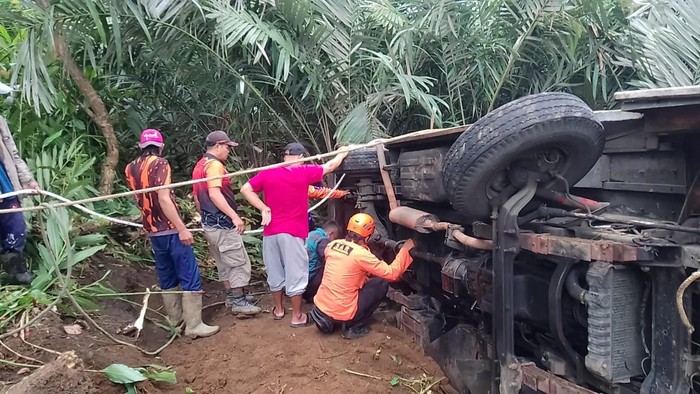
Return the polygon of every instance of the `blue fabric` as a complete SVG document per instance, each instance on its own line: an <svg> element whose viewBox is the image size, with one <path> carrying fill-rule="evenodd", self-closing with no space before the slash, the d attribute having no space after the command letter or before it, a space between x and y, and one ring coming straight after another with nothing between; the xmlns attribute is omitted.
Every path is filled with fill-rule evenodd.
<svg viewBox="0 0 700 394"><path fill-rule="evenodd" d="M14 191L14 188L10 179L4 166L4 164L0 163L0 191L2 194L7 193Z"/></svg>
<svg viewBox="0 0 700 394"><path fill-rule="evenodd" d="M22 213L19 212L12 213L0 214L0 240L1 238L3 252L10 252L23 253L26 243L26 224ZM13 197L0 202L0 209L20 208L20 204L18 199Z"/></svg>
<svg viewBox="0 0 700 394"><path fill-rule="evenodd" d="M194 252L192 247L181 243L178 234L155 236L150 238L155 260L158 279L161 289L169 289L175 287L179 284L183 291L196 291L201 290L201 282L199 269Z"/></svg>
<svg viewBox="0 0 700 394"><path fill-rule="evenodd" d="M322 228L317 228L309 233L306 240L306 246L307 252L309 259L309 279L312 279L318 270L319 268L319 257L317 249L319 242L323 239L329 239L327 234Z"/></svg>

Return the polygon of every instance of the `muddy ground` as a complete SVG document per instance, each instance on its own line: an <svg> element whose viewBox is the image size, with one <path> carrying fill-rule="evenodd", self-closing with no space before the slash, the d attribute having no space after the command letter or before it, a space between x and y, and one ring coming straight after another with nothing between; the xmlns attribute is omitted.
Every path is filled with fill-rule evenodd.
<svg viewBox="0 0 700 394"><path fill-rule="evenodd" d="M133 367L154 364L172 366L177 374L177 384L144 382L137 385L141 393L328 393L385 393L420 392L422 387L443 377L438 367L401 331L395 327L395 312L390 308L376 314L372 333L366 337L351 342L336 335L328 336L320 334L314 326L303 328L289 328L290 312L282 321L273 321L271 312L271 296L264 294L259 296L259 304L266 313L252 319L238 319L221 306L209 307L203 315L206 323L220 325L221 332L213 337L194 340L179 338L157 357L146 356L133 348L115 343L90 326L78 335L67 335L62 326L74 323L76 318L61 317L56 313L50 313L29 331L26 341L57 352L74 350L87 370L99 370L113 363L122 363ZM120 300L100 298L102 312L96 316L97 323L120 338L150 350L158 348L167 341L167 332L148 320L139 339L116 334L117 330L134 321L141 307ZM142 291L156 282L152 268L141 268L102 256L97 265L94 261L83 269L80 280L89 283L99 278L110 269L109 283L114 290L126 292ZM99 372L81 372L82 387L90 387L84 392L107 393L125 393L124 386L113 384ZM29 346L19 338L11 338L4 343L20 354L45 362L53 361L57 355ZM223 301L222 287L219 283L203 279L205 291L204 306ZM26 369L19 375L17 367L1 366L0 379L6 383L0 392L4 392L14 383L29 375ZM42 394L71 392L71 383L59 378L52 378L42 383ZM4 360L30 364L37 364L19 357L5 348L0 348L0 355ZM149 304L150 308L161 311L160 297L153 296ZM449 389L443 380L431 389L434 394ZM160 321L163 317L150 311L146 317ZM389 382L396 376L406 379L393 386ZM250 291L263 293L265 288L260 285ZM140 303L143 296L131 296L130 300ZM422 378L425 383L421 385L417 380ZM353 372L372 376L359 376Z"/></svg>

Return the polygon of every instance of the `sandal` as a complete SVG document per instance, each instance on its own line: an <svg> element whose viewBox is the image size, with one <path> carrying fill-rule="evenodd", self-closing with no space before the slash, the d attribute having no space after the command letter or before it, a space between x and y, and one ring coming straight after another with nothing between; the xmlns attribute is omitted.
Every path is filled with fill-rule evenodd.
<svg viewBox="0 0 700 394"><path fill-rule="evenodd" d="M310 326L310 325L314 324L314 320L313 319L309 313L305 313L306 318L306 322L302 323L290 323L290 327L294 328L298 328Z"/></svg>
<svg viewBox="0 0 700 394"><path fill-rule="evenodd" d="M286 312L284 308L282 308L283 312L281 316L276 314L275 312L275 308L273 306L272 315L273 313L274 320L282 320L285 316Z"/></svg>

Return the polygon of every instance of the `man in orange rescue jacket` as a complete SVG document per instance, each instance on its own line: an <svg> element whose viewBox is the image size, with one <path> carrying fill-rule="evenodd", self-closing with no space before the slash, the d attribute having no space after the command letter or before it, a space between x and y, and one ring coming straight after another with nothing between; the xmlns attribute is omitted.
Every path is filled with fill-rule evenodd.
<svg viewBox="0 0 700 394"><path fill-rule="evenodd" d="M409 253L416 243L411 239L406 242L391 265L379 259L370 252L367 243L375 228L374 219L368 214L360 213L350 217L345 240L336 240L330 243L325 250L326 260L325 269L320 287L314 299L315 306L310 311L317 327L322 332L330 334L338 328L342 329L342 336L347 339L359 338L370 333L369 322L373 313L387 294L390 281L397 281L410 265L413 260ZM374 275L373 279L367 276Z"/></svg>

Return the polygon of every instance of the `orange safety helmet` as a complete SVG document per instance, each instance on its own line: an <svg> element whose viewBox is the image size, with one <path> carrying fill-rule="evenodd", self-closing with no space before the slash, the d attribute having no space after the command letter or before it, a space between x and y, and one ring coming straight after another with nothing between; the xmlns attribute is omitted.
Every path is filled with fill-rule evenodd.
<svg viewBox="0 0 700 394"><path fill-rule="evenodd" d="M372 235L375 229L375 222L373 218L369 214L363 213L359 213L352 216L349 221L347 227L347 231L352 232L358 234L361 238L366 238Z"/></svg>

